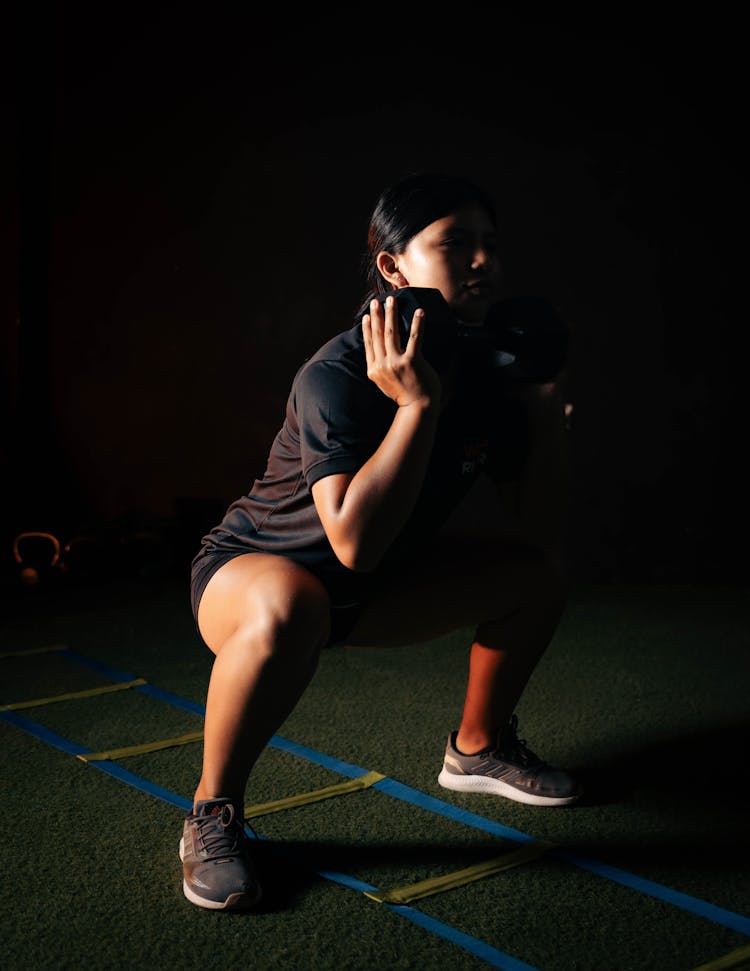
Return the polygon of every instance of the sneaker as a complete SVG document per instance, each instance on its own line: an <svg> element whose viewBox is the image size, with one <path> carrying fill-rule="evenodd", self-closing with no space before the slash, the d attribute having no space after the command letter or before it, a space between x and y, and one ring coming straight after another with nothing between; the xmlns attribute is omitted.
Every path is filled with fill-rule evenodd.
<svg viewBox="0 0 750 971"><path fill-rule="evenodd" d="M513 715L506 729L500 733L497 747L466 756L456 748L457 730L450 733L446 747L443 767L438 779L439 784L445 788L457 791L491 793L530 805L559 806L575 802L582 795L579 786L567 773L549 766L528 749L526 742L517 736L517 716Z"/></svg>
<svg viewBox="0 0 750 971"><path fill-rule="evenodd" d="M188 900L201 907L219 910L251 910L261 899L261 889L249 855L247 838L242 821L238 817L230 799L218 798L196 801L192 812L185 817L179 852L183 865L183 891Z"/></svg>

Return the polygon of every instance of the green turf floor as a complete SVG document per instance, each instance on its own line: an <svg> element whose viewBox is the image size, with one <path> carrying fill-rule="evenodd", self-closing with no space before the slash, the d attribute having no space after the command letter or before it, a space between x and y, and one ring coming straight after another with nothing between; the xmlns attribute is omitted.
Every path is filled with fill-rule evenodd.
<svg viewBox="0 0 750 971"><path fill-rule="evenodd" d="M716 968L748 966L719 960L749 945L748 798L744 791L750 730L750 599L746 588L588 588L574 589L567 614L518 708L521 733L544 757L581 775L587 795L577 807L541 810L492 797L449 792L436 784L447 732L457 724L465 687L467 631L407 649L328 650L306 695L262 756L251 781L248 803L261 803L347 780L328 759L384 775L388 784L256 819L259 867L267 889L264 908L252 915L213 914L194 907L183 898L177 848L183 815L179 806L112 776L49 743L56 736L95 751L172 737L202 728L202 715L133 689L18 710L25 721L0 720L0 781L4 813L1 968L5 971L75 968L317 969L536 969L548 971L689 971L705 964ZM186 586L170 579L157 584L109 583L52 591L8 590L0 626L0 653L62 645L202 707L212 659L191 624ZM105 685L111 680L55 651L0 658L0 706ZM518 847L528 837L554 844L540 859L396 909L367 898L362 887L397 888L468 867ZM201 742L109 762L179 798L190 797L200 769ZM36 725L55 735L42 740L21 726Z"/></svg>

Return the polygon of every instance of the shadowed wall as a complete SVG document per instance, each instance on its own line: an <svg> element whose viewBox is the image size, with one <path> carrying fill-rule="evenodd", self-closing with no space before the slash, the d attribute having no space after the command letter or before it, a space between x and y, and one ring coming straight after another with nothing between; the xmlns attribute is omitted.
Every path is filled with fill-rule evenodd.
<svg viewBox="0 0 750 971"><path fill-rule="evenodd" d="M292 374L323 340L350 324L363 287L359 271L368 212L382 184L416 167L447 168L471 175L492 190L500 211L507 293L540 293L556 303L574 330L569 393L576 407L573 434L575 493L571 516L571 557L580 576L598 580L721 579L742 574L746 475L737 456L742 429L736 394L744 368L739 349L737 284L740 258L728 231L748 192L736 145L731 26L704 31L684 25L680 44L670 35L514 17L478 6L467 25L399 16L402 33L355 38L335 16L290 24L220 4L199 20L174 7L114 25L78 8L21 30L27 56L18 92L19 128L16 219L20 240L18 307L3 303L7 402L16 433L8 452L15 473L7 534L26 529L80 530L119 519L185 518L191 541L216 510L250 488L280 422Z"/></svg>

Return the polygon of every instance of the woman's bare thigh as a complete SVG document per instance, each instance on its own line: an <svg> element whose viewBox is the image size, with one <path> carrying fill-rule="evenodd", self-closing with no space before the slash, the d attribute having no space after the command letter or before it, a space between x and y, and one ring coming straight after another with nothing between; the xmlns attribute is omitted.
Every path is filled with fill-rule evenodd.
<svg viewBox="0 0 750 971"><path fill-rule="evenodd" d="M301 626L309 631L310 637L324 643L328 635L330 620L330 599L322 583L304 567L283 556L259 553L240 554L225 563L213 574L202 595L198 610L198 627L204 642L216 654L228 638L241 626L273 620L286 621L294 614L304 614L304 622Z"/></svg>
<svg viewBox="0 0 750 971"><path fill-rule="evenodd" d="M412 560L387 573L379 574L375 591L347 639L347 646L401 646L436 638L453 630L477 626L480 622L504 618L537 598L541 606L562 595L562 581L541 550L510 538L494 537L487 540L477 536L440 535Z"/></svg>

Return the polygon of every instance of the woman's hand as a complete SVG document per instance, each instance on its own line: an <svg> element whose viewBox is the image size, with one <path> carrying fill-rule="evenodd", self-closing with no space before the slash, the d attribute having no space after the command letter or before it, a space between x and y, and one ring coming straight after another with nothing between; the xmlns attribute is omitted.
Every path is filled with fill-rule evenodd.
<svg viewBox="0 0 750 971"><path fill-rule="evenodd" d="M361 319L367 366L367 377L401 408L416 402L428 403L440 400L441 390L440 380L437 373L422 355L421 350L423 338L424 312L421 308L415 311L406 348L402 350L398 324L398 310L395 298L389 296L385 302L385 309L379 300L373 300L370 305L370 312Z"/></svg>

